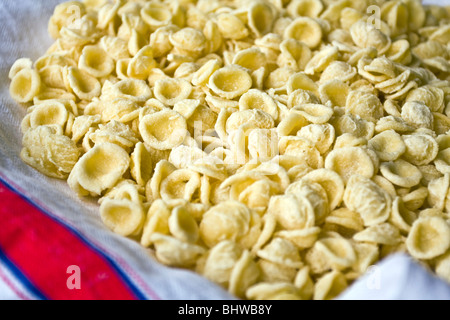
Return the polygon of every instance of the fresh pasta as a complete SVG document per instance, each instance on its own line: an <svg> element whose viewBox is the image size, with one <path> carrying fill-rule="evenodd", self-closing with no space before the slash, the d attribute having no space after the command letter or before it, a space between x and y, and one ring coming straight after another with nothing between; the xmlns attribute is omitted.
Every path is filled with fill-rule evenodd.
<svg viewBox="0 0 450 320"><path fill-rule="evenodd" d="M55 42L39 59L19 58L9 71L11 97L27 109L20 126L23 134L21 159L44 175L65 180L76 195L98 200L100 221L111 231L140 243L163 265L194 270L240 299L333 300L380 259L393 252L404 251L450 282L450 158L450 10L421 4L420 0L342 1L306 0L198 1L164 0L69 1L56 7L47 27ZM371 16L366 9L379 5L379 15ZM73 9L81 16L71 22Z"/></svg>

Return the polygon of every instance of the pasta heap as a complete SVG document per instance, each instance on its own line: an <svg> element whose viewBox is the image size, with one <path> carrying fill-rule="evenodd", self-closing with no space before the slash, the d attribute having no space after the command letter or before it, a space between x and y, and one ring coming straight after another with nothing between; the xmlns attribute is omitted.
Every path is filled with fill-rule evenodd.
<svg viewBox="0 0 450 320"><path fill-rule="evenodd" d="M34 63L28 58L19 59L10 69L11 97L28 107L21 125L23 136L22 160L49 177L64 179L79 197L97 197L101 219L110 230L141 243L164 265L192 269L243 299L333 299L379 260L394 252L406 252L444 279L450 281L450 8L422 5L419 0L251 0L114 0L70 1L57 6L48 26L55 43Z"/></svg>

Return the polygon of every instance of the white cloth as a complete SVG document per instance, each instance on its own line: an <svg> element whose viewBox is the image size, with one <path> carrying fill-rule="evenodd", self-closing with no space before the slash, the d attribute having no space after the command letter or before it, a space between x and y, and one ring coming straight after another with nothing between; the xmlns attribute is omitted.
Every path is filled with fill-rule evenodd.
<svg viewBox="0 0 450 320"><path fill-rule="evenodd" d="M153 260L144 248L134 241L124 238L109 231L100 220L96 203L91 203L78 199L65 182L43 176L35 170L23 163L19 157L21 146L20 122L25 113L24 109L9 97L9 85L8 72L15 60L22 57L29 57L34 61L41 56L53 42L47 31L47 24L54 8L62 0L1 0L0 6L0 177L18 188L28 197L45 208L56 218L72 227L87 240L103 251L125 272L148 299L158 298L171 300L186 299L204 300L211 299L234 299L226 291L193 272L165 267ZM401 256L380 264L369 280L363 278L352 286L341 298L358 299L450 299L450 290L446 283L437 280L407 258ZM11 289L11 282L21 285L8 271L4 265L0 264L0 299L23 299L24 297Z"/></svg>

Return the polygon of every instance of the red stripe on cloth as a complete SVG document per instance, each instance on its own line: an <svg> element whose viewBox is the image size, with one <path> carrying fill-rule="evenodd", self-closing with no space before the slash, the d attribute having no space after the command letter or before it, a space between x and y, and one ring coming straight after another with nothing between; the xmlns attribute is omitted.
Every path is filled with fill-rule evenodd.
<svg viewBox="0 0 450 320"><path fill-rule="evenodd" d="M7 188L0 181L0 247L8 258L37 289L47 298L53 300L133 300L137 298L119 275L102 256L63 225L52 219L20 196Z"/></svg>

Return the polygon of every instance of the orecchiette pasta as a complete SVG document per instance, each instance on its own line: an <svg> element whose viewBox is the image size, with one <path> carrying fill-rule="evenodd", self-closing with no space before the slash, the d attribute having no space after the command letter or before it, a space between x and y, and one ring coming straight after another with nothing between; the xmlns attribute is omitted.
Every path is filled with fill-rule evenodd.
<svg viewBox="0 0 450 320"><path fill-rule="evenodd" d="M415 166L401 159L389 162L385 162L380 165L380 171L384 177L390 181L394 184L403 187L412 187L416 185L421 181L422 175L419 169Z"/></svg>
<svg viewBox="0 0 450 320"><path fill-rule="evenodd" d="M49 177L65 179L75 194L98 199L100 220L112 231L141 243L161 264L193 270L242 299L334 299L381 258L398 251L406 252L450 282L450 89L449 13L442 6L424 6L417 0L369 1L293 0L217 1L161 0L86 0L72 1L56 6L47 29L56 42L36 61L20 58L9 68L10 96L27 108L19 127L23 134L21 160Z"/></svg>
<svg viewBox="0 0 450 320"><path fill-rule="evenodd" d="M101 84L96 78L85 71L81 69L70 67L68 71L67 79L70 88L80 99L85 100L90 100L101 95Z"/></svg>
<svg viewBox="0 0 450 320"><path fill-rule="evenodd" d="M53 127L45 126L40 126L26 131L23 137L23 148L20 154L21 159L26 163L48 176L62 179L67 177L73 169L77 162L80 156L80 151L71 139L57 132Z"/></svg>
<svg viewBox="0 0 450 320"><path fill-rule="evenodd" d="M352 175L360 175L365 177L370 178L374 175L375 171L374 165L373 161L367 152L363 148L359 147L345 147L343 148L335 149L328 154L325 160L325 168L332 170L336 172L343 178L344 182L348 182Z"/></svg>
<svg viewBox="0 0 450 320"><path fill-rule="evenodd" d="M145 217L143 209L140 204L126 199L121 200L107 199L100 204L100 213L102 220L106 226L110 228L115 232L124 236L131 235L139 231L142 226Z"/></svg>
<svg viewBox="0 0 450 320"><path fill-rule="evenodd" d="M390 129L382 132L372 138L368 142L369 147L374 150L381 161L392 161L398 158L406 151L406 147L404 142L399 134L394 131L395 130Z"/></svg>
<svg viewBox="0 0 450 320"><path fill-rule="evenodd" d="M242 95L250 89L252 85L252 78L245 69L236 65L230 65L217 70L213 73L209 79L209 86L212 91L221 97L228 99L232 99Z"/></svg>
<svg viewBox="0 0 450 320"><path fill-rule="evenodd" d="M96 46L85 46L81 55L78 66L81 70L85 71L97 78L105 77L112 73L115 68L114 62L112 58L108 56L107 52L100 47Z"/></svg>
<svg viewBox="0 0 450 320"><path fill-rule="evenodd" d="M97 145L82 156L72 169L68 179L69 186L80 195L91 194L99 195L105 190L115 185L129 167L130 158L127 152L119 146L113 143L105 142Z"/></svg>
<svg viewBox="0 0 450 320"><path fill-rule="evenodd" d="M15 70L10 74L14 74L11 80L10 89L10 93L11 97L17 101L22 103L26 103L32 101L39 93L41 89L41 79L38 72L30 68L24 68L17 72Z"/></svg>
<svg viewBox="0 0 450 320"><path fill-rule="evenodd" d="M425 218L418 218L413 224L406 240L406 245L408 250L412 256L418 259L432 259L446 252L450 246L450 227L446 221L439 217L429 217Z"/></svg>
<svg viewBox="0 0 450 320"><path fill-rule="evenodd" d="M349 209L358 212L363 220L365 226L372 226L384 222L388 219L390 214L392 201L389 194L367 177L355 174L351 176L347 184L343 198L344 202Z"/></svg>
<svg viewBox="0 0 450 320"><path fill-rule="evenodd" d="M184 141L187 131L187 126L186 121L179 113L168 109L144 116L139 123L139 131L145 143L154 148L160 150L168 150L178 146ZM162 129L160 129L158 124L162 124Z"/></svg>
<svg viewBox="0 0 450 320"><path fill-rule="evenodd" d="M244 205L235 201L225 201L213 207L206 212L205 213L200 224L200 235L205 244L211 247L224 240L228 240L239 241L247 232L249 228L250 218L250 210Z"/></svg>
<svg viewBox="0 0 450 320"><path fill-rule="evenodd" d="M309 48L313 49L319 45L321 41L322 37L322 29L320 25L314 19L307 17L298 17L287 27L284 33L284 37L288 39L289 38L295 39L299 41L304 42Z"/></svg>

